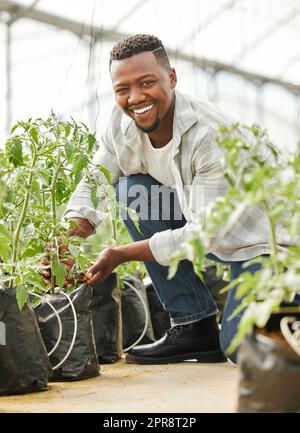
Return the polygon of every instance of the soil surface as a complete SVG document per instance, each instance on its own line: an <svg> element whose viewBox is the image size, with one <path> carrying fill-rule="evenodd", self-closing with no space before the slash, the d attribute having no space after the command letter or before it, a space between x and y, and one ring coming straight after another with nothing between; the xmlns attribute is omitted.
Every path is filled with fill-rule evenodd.
<svg viewBox="0 0 300 433"><path fill-rule="evenodd" d="M238 368L229 362L217 364L202 364L194 362L187 362L176 364L147 366L128 364L123 359L114 364L101 366L101 375L96 378L74 382L50 382L48 391L16 396L0 397L0 412L24 412L37 413L60 412L75 413L79 412L92 413L158 413L163 412L168 413L193 412L198 413L235 412L237 400L238 374Z"/></svg>

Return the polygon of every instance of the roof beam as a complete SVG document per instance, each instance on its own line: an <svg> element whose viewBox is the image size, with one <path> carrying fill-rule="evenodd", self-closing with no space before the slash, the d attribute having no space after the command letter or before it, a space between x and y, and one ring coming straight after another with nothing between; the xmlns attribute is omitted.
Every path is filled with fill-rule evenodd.
<svg viewBox="0 0 300 433"><path fill-rule="evenodd" d="M300 8L298 5L292 9L287 15L285 15L278 20L274 21L264 32L251 41L239 52L235 56L236 60L239 61L247 55L249 54L249 52L257 48L260 44L265 42L269 37L275 33L295 19L300 12Z"/></svg>
<svg viewBox="0 0 300 433"><path fill-rule="evenodd" d="M177 50L173 50L166 48L170 57L189 62L202 69L207 70L212 70L217 72L224 71L240 76L259 85L268 83L280 86L292 93L296 94L300 94L300 85L285 81L278 78L265 76L241 69L235 66L187 54ZM69 19L35 9L28 11L26 18L31 19L57 27L61 29L68 30L80 37L86 36L104 40L111 42L115 42L132 35L117 32L113 30L94 27L92 26L83 26L82 23ZM0 12L3 11L16 15L21 14L25 8L11 1L0 0Z"/></svg>
<svg viewBox="0 0 300 433"><path fill-rule="evenodd" d="M224 4L218 9L207 17L205 21L200 23L185 39L182 43L184 45L191 41L194 37L195 38L200 31L202 32L205 30L213 23L222 15L226 12L233 8L238 1L241 1L239 0L229 0L228 2Z"/></svg>
<svg viewBox="0 0 300 433"><path fill-rule="evenodd" d="M141 0L138 2L130 9L115 23L113 28L111 29L113 30L117 30L120 25L124 22L130 17L137 12L140 8L145 6L146 3L150 1L151 0Z"/></svg>

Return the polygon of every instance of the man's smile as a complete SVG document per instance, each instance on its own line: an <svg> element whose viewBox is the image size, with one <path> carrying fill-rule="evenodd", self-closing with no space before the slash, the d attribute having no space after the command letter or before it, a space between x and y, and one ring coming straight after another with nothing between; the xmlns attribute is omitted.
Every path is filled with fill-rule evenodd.
<svg viewBox="0 0 300 433"><path fill-rule="evenodd" d="M146 105L137 107L137 106L129 108L129 112L133 114L134 116L143 117L144 117L145 113L147 113L147 114L154 108L155 104L153 103L149 103Z"/></svg>

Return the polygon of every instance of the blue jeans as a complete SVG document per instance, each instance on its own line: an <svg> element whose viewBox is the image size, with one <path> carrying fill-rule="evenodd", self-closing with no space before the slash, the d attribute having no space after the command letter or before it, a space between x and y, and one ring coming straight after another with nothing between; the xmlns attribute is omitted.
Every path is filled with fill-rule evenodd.
<svg viewBox="0 0 300 433"><path fill-rule="evenodd" d="M177 325L191 323L216 314L218 310L210 291L194 271L192 263L187 260L182 260L175 275L171 280L167 280L168 272L168 267L155 262L144 262L160 301L164 308L169 314L172 325ZM160 187L160 183L149 175L145 174L137 174L121 178L116 187L117 198L120 203L128 207L138 207L140 225L138 230L125 209L121 209L121 215L129 233L134 241L148 239L155 233L170 229L174 230L184 226L186 221L180 209L176 192L170 196L170 212L165 215L159 194L153 193L153 186ZM237 307L241 301L235 299L236 288L229 291L223 315L220 337L221 347L224 353L229 346L233 337L237 331L237 327L242 313L228 322L228 318ZM243 267L244 261L226 262L230 267L232 280L236 278L245 271ZM258 263L247 267L248 272L254 273L261 267ZM212 254L208 254L207 258L216 261L221 261ZM236 363L236 352L229 356L232 361ZM156 218L151 218L154 214Z"/></svg>

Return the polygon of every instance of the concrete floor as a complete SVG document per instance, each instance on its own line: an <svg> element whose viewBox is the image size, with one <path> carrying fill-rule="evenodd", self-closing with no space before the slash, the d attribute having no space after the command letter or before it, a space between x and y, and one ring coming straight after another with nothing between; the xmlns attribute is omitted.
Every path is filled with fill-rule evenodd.
<svg viewBox="0 0 300 433"><path fill-rule="evenodd" d="M75 382L62 382L50 383L49 391L18 396L0 397L0 412L56 413L60 412L75 413L79 412L92 413L180 413L184 412L199 413L235 412L237 398L238 370L232 363L208 364L202 364L191 362L177 364L146 366L127 364L123 358L119 363L101 366L101 377Z"/></svg>

